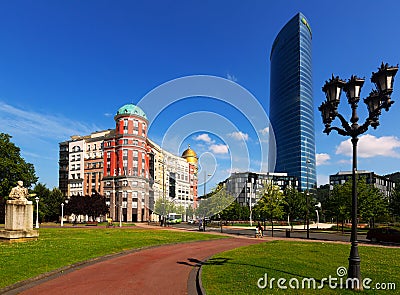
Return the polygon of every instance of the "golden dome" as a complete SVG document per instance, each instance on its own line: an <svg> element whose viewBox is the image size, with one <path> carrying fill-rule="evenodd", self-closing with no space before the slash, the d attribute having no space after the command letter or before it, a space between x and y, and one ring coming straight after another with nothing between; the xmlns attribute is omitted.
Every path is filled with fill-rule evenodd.
<svg viewBox="0 0 400 295"><path fill-rule="evenodd" d="M188 149L185 150L182 155L182 158L185 158L187 162L192 163L197 163L197 155L195 151L190 148L190 145L188 145Z"/></svg>

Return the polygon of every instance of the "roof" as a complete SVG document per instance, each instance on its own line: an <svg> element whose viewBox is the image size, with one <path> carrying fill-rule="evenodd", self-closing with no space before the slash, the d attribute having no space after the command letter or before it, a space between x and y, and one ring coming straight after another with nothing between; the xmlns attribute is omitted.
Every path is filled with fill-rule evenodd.
<svg viewBox="0 0 400 295"><path fill-rule="evenodd" d="M189 148L185 150L182 155L182 158L184 158L190 163L197 163L197 155L195 151L190 148L190 144L188 147Z"/></svg>
<svg viewBox="0 0 400 295"><path fill-rule="evenodd" d="M145 118L147 121L147 117L143 110L139 107L133 104L127 104L118 109L117 114L118 115L136 115Z"/></svg>

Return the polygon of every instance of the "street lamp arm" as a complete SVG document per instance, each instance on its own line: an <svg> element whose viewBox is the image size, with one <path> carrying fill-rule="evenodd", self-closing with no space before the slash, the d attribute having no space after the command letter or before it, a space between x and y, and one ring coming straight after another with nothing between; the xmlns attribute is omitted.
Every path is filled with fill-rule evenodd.
<svg viewBox="0 0 400 295"><path fill-rule="evenodd" d="M344 129L346 133L345 136L350 134L348 133L351 133L352 129L351 127L345 118L339 113L337 113L336 116L340 119L342 126ZM344 134L339 133L339 130L338 132L338 133L342 135Z"/></svg>
<svg viewBox="0 0 400 295"><path fill-rule="evenodd" d="M326 127L323 132L327 134L328 136L332 130L336 130L337 131L339 135L346 136L350 135L349 134L347 131L341 128L337 127L333 126L335 127Z"/></svg>
<svg viewBox="0 0 400 295"><path fill-rule="evenodd" d="M368 129L372 122L374 122L374 120L369 117L368 117L363 125L359 126L356 131L355 137L356 137L361 134L365 133ZM375 126L374 128L376 128Z"/></svg>

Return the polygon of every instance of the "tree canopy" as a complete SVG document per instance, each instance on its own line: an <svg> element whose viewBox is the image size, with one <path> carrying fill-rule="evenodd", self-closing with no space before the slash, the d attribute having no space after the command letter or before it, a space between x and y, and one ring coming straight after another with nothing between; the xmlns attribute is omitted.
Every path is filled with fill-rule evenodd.
<svg viewBox="0 0 400 295"><path fill-rule="evenodd" d="M4 133L0 133L0 197L7 198L10 192L12 187L16 186L18 180L24 181L24 186L29 188L30 187L37 182L38 178L36 176L34 166L23 159L20 154L20 148L13 143L11 141L12 136Z"/></svg>

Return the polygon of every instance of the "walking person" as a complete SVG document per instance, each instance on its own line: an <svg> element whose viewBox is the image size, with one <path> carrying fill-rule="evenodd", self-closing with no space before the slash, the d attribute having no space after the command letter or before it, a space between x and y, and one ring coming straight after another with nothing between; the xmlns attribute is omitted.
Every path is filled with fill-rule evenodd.
<svg viewBox="0 0 400 295"><path fill-rule="evenodd" d="M260 237L261 239L263 236L263 231L262 226L260 222L258 222L257 226Z"/></svg>

